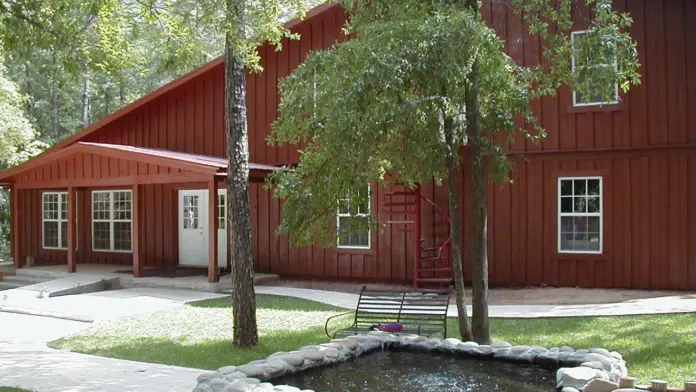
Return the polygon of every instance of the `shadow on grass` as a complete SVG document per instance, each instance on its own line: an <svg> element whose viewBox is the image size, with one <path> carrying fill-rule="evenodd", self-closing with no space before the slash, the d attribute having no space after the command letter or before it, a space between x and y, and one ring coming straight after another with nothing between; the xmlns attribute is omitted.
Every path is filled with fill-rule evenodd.
<svg viewBox="0 0 696 392"><path fill-rule="evenodd" d="M161 338L149 338L111 339L104 337L80 337L63 339L52 344L53 347L67 349L77 352L114 358L195 368L213 370L223 366L243 364L253 360L262 359L276 352L283 351L289 352L304 346L325 343L330 339L324 334L323 327L314 327L303 331L262 333L259 345L251 348L236 348L231 339L209 340L190 345L183 344L169 339Z"/></svg>
<svg viewBox="0 0 696 392"><path fill-rule="evenodd" d="M273 295L260 294L256 295L256 309L286 310L289 311L332 311L341 312L346 310L346 309L308 300L290 297ZM208 308L232 308L232 297L223 297L219 298L189 303L189 306Z"/></svg>

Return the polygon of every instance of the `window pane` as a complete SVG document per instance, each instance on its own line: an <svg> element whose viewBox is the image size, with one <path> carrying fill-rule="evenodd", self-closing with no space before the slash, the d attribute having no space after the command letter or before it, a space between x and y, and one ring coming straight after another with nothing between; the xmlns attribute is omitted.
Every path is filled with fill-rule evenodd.
<svg viewBox="0 0 696 392"><path fill-rule="evenodd" d="M572 188L573 184L572 180L561 180L561 195L566 196L572 195Z"/></svg>
<svg viewBox="0 0 696 392"><path fill-rule="evenodd" d="M63 248L67 248L68 246L68 225L67 221L63 221L59 224L61 225L60 240L61 245L59 245Z"/></svg>
<svg viewBox="0 0 696 392"><path fill-rule="evenodd" d="M572 213L573 211L573 198L571 197L562 197L561 200L561 212L564 213Z"/></svg>
<svg viewBox="0 0 696 392"><path fill-rule="evenodd" d="M131 222L114 222L114 250L118 250L131 251Z"/></svg>
<svg viewBox="0 0 696 392"><path fill-rule="evenodd" d="M600 234L597 232L592 232L588 233L588 238L587 249L591 251L595 251L595 252L600 250Z"/></svg>
<svg viewBox="0 0 696 392"><path fill-rule="evenodd" d="M350 217L339 217L338 220L338 224L339 246L350 246L350 234L344 234L348 232L349 224Z"/></svg>
<svg viewBox="0 0 696 392"><path fill-rule="evenodd" d="M572 233L574 230L573 217L562 217L561 220L561 226L560 231L563 232L568 233Z"/></svg>
<svg viewBox="0 0 696 392"><path fill-rule="evenodd" d="M561 251L569 251L588 250L588 217L561 217Z"/></svg>
<svg viewBox="0 0 696 392"><path fill-rule="evenodd" d="M114 192L114 219L119 220L131 220L131 192Z"/></svg>
<svg viewBox="0 0 696 392"><path fill-rule="evenodd" d="M44 194L43 199L44 219L56 220L59 218L58 213L59 209L59 205L58 194Z"/></svg>
<svg viewBox="0 0 696 392"><path fill-rule="evenodd" d="M592 180L588 180L588 194L591 195L600 195L600 180L598 179L590 179Z"/></svg>
<svg viewBox="0 0 696 392"><path fill-rule="evenodd" d="M590 232L599 232L600 230L600 217L587 217L587 230Z"/></svg>
<svg viewBox="0 0 696 392"><path fill-rule="evenodd" d="M226 219L225 213L226 203L226 195L218 195L218 229L225 229Z"/></svg>
<svg viewBox="0 0 696 392"><path fill-rule="evenodd" d="M93 192L93 219L98 220L106 220L111 219L110 207L111 194L106 192Z"/></svg>
<svg viewBox="0 0 696 392"><path fill-rule="evenodd" d="M349 201L346 199L340 199L338 202L338 213L341 214L349 214Z"/></svg>
<svg viewBox="0 0 696 392"><path fill-rule="evenodd" d="M110 222L94 222L93 244L95 250L110 250Z"/></svg>
<svg viewBox="0 0 696 392"><path fill-rule="evenodd" d="M590 213L599 213L600 211L600 201L599 197L589 197L587 200L587 211Z"/></svg>
<svg viewBox="0 0 696 392"><path fill-rule="evenodd" d="M368 200L365 200L365 202L358 205L358 208L357 213L360 214L368 214L369 212L369 208L368 203L367 205Z"/></svg>
<svg viewBox="0 0 696 392"><path fill-rule="evenodd" d="M561 248L559 248L563 251L569 251L574 250L573 235L572 233L562 233L561 236Z"/></svg>
<svg viewBox="0 0 696 392"><path fill-rule="evenodd" d="M59 246L58 233L58 222L44 222L43 225L44 247L50 247L55 248Z"/></svg>
<svg viewBox="0 0 696 392"><path fill-rule="evenodd" d="M67 220L67 194L61 194L60 197L60 214L61 218L59 219Z"/></svg>
<svg viewBox="0 0 696 392"><path fill-rule="evenodd" d="M586 180L582 179L583 180L574 180L574 189L573 194L577 196L577 195L581 195L582 196L586 195Z"/></svg>
<svg viewBox="0 0 696 392"><path fill-rule="evenodd" d="M198 221L199 214L198 205L198 196L184 196L183 225L184 229L195 229L199 228Z"/></svg>
<svg viewBox="0 0 696 392"><path fill-rule="evenodd" d="M574 231L577 233L583 233L587 232L588 226L588 217L584 216L579 216L581 217L574 217Z"/></svg>
<svg viewBox="0 0 696 392"><path fill-rule="evenodd" d="M618 98L615 93L608 100L601 96L598 88L595 92L591 93L587 99L583 94L579 92L575 92L576 99L576 103L586 103L584 104L592 103L596 103L598 104L608 102L617 102Z"/></svg>
<svg viewBox="0 0 696 392"><path fill-rule="evenodd" d="M574 207L573 212L578 213L583 213L587 212L587 201L585 197L575 197L574 200Z"/></svg>
<svg viewBox="0 0 696 392"><path fill-rule="evenodd" d="M576 233L574 236L574 244L575 250L588 250L587 237L587 233L585 232L579 232L581 233Z"/></svg>
<svg viewBox="0 0 696 392"><path fill-rule="evenodd" d="M369 236L366 234L362 234L364 235L358 235L356 236L357 240L357 246L366 247L369 245Z"/></svg>

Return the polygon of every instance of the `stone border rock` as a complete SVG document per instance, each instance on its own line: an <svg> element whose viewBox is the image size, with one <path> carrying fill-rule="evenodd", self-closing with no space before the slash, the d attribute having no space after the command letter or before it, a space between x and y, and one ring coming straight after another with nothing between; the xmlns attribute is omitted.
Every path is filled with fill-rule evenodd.
<svg viewBox="0 0 696 392"><path fill-rule="evenodd" d="M225 366L214 372L201 373L192 392L273 392L277 391L294 392L314 392L308 389L301 390L295 386L275 385L267 381L290 374L349 360L370 352L382 349L396 349L419 352L432 352L470 358L488 358L501 361L538 366L556 372L558 385L555 391L570 392L607 392L617 390L620 378L628 375L625 363L620 353L599 348L576 350L567 346L548 349L538 346L513 346L506 342L497 342L490 345L480 345L474 342L463 342L457 338L440 339L414 335L397 335L374 331L366 334L353 336L314 346L307 346L291 352L280 352L270 355L267 359L253 361L241 366Z"/></svg>

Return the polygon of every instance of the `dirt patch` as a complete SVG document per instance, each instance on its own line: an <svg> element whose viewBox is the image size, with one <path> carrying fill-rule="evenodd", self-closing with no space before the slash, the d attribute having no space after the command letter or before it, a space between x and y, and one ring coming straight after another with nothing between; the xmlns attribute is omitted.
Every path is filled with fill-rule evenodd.
<svg viewBox="0 0 696 392"><path fill-rule="evenodd" d="M565 305L588 304L615 303L641 299L667 297L696 298L696 294L692 291L667 291L612 289L563 288L549 287L526 287L522 288L495 288L489 289L489 305ZM373 289L398 290L412 289L410 285L374 282L370 283L338 282L319 280L303 280L279 279L263 285L301 288L334 291L358 294L363 285ZM470 303L471 297L471 290L467 289L467 298Z"/></svg>

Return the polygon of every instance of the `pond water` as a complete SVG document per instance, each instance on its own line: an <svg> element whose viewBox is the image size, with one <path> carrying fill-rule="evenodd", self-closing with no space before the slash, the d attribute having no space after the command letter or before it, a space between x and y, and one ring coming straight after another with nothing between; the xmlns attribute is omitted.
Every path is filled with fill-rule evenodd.
<svg viewBox="0 0 696 392"><path fill-rule="evenodd" d="M392 351L387 351L365 355L358 359L327 367L311 370L270 381L277 385L285 384L303 388L313 389L317 392L439 392L546 392L553 391L556 386L555 373L539 368L522 365L489 360L468 359L435 354Z"/></svg>

